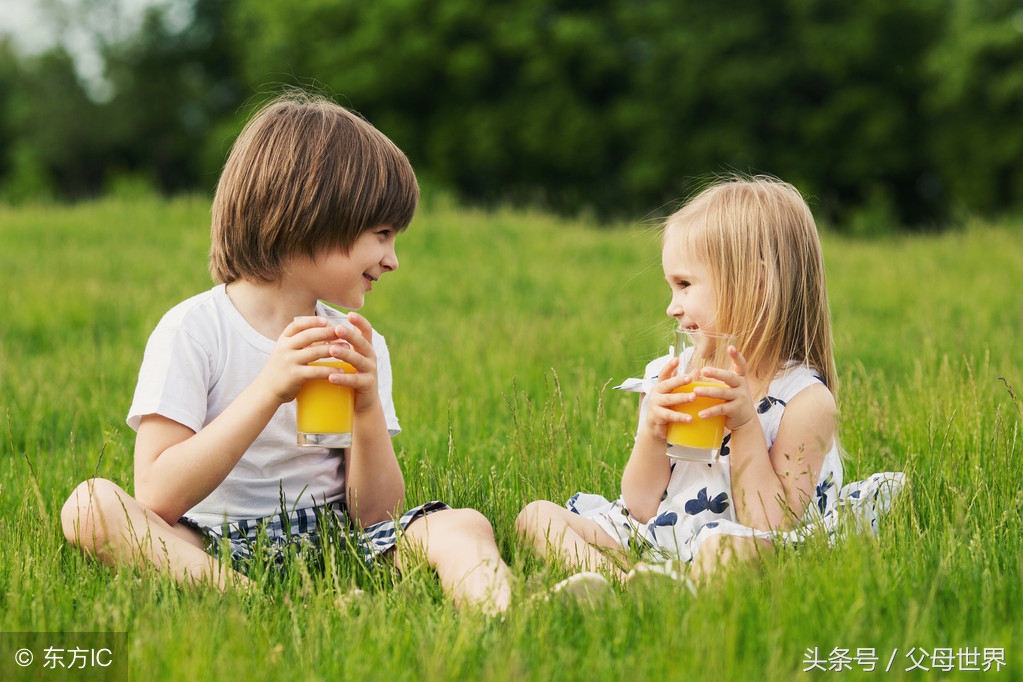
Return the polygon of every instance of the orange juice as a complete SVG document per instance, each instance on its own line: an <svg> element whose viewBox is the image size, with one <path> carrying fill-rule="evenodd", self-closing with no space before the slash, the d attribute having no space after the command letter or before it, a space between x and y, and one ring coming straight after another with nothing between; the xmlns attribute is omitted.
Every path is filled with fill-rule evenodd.
<svg viewBox="0 0 1023 682"><path fill-rule="evenodd" d="M324 378L305 382L296 397L297 427L299 445L323 447L348 447L351 443L354 407L354 388L336 385ZM309 364L341 368L346 373L355 373L355 367L338 360L321 360Z"/></svg>
<svg viewBox="0 0 1023 682"><path fill-rule="evenodd" d="M697 412L725 402L719 399L697 396L695 400L672 409L692 416L694 421L687 423L670 423L667 430L668 454L673 457L684 459L694 459L698 461L714 461L721 446L724 435L726 417L723 415L706 419L699 418ZM722 383L711 380L699 380L678 388L673 392L680 393L690 393L697 387L721 387Z"/></svg>

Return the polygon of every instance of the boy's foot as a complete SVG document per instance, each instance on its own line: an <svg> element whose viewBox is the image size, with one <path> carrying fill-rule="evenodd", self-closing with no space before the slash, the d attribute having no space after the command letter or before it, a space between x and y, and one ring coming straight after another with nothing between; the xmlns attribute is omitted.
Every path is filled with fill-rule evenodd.
<svg viewBox="0 0 1023 682"><path fill-rule="evenodd" d="M543 597L545 602L554 599L568 599L582 606L593 607L600 605L604 600L612 594L611 584L600 574L593 572L582 572L573 575L566 579L554 585Z"/></svg>
<svg viewBox="0 0 1023 682"><path fill-rule="evenodd" d="M697 590L691 579L686 576L683 567L677 561L668 561L663 563L653 564L642 562L636 564L626 577L626 584L630 585L639 580L654 578L664 578L683 583L688 590L693 596L697 596Z"/></svg>

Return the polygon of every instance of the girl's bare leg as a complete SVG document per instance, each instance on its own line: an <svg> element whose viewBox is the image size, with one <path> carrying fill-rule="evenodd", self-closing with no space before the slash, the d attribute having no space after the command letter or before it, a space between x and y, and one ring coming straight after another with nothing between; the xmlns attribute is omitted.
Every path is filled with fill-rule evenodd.
<svg viewBox="0 0 1023 682"><path fill-rule="evenodd" d="M624 575L618 566L614 565L599 548L618 548L619 544L610 535L594 522L552 502L540 500L529 503L516 518L515 527L520 536L528 540L535 551L542 557L559 559L572 568L587 571L605 571L622 580Z"/></svg>
<svg viewBox="0 0 1023 682"><path fill-rule="evenodd" d="M760 552L771 542L759 538L721 534L716 534L704 539L692 560L690 568L690 578L699 585L711 576L728 568L738 562L754 562L759 561Z"/></svg>
<svg viewBox="0 0 1023 682"><path fill-rule="evenodd" d="M490 522L478 511L471 509L449 509L430 514L412 522L402 536L396 557L396 564L400 571L404 563L413 561L424 553L427 561L437 572L445 592L450 595L457 607L475 606L490 614L499 614L507 610L511 596L511 572L500 556Z"/></svg>
<svg viewBox="0 0 1023 682"><path fill-rule="evenodd" d="M150 564L158 570L166 570L180 583L211 583L223 590L230 584L251 587L249 579L218 561L204 551L202 538L198 532L181 524L169 524L156 514L143 506L117 485L105 479L91 479L79 485L71 494L61 510L62 529L69 543L111 567L135 566Z"/></svg>

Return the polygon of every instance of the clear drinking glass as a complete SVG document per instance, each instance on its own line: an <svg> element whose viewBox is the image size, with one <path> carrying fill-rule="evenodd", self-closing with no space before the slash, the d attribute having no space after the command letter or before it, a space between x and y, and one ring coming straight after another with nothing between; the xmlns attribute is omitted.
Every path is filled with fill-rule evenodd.
<svg viewBox="0 0 1023 682"><path fill-rule="evenodd" d="M667 456L676 459L709 463L718 460L724 435L726 419L724 415L703 419L697 415L701 411L725 401L698 395L695 400L672 409L693 416L690 423L670 423L667 430ZM688 373L696 377L694 381L676 389L676 393L692 393L697 386L711 387L724 386L722 382L701 376L701 369L708 367L728 368L731 364L727 352L728 346L736 343L735 335L677 328L675 332L672 352L680 361L676 375Z"/></svg>
<svg viewBox="0 0 1023 682"><path fill-rule="evenodd" d="M354 410L354 387L335 385L327 379L318 379L305 382L296 396L296 404L298 445L311 447L342 448L351 447ZM346 373L356 373L355 367L336 358L325 358L308 364L312 365L340 368ZM334 319L328 318L332 324L337 324Z"/></svg>

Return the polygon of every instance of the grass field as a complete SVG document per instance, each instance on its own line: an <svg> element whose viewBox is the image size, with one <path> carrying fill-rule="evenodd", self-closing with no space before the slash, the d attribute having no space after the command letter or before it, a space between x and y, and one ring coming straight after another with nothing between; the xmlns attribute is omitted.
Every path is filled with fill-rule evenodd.
<svg viewBox="0 0 1023 682"><path fill-rule="evenodd" d="M74 207L0 208L0 653L0 679L38 679L8 659L29 634L103 632L124 633L113 651L135 680L235 679L282 680L743 680L973 678L972 666L1009 679L1023 679L1023 479L1020 425L1023 420L1023 223L973 224L939 235L857 241L825 233L824 242L842 381L840 398L847 481L878 471L905 471L911 484L882 523L880 537L855 536L831 548L815 544L774 553L758 568L742 568L694 596L672 584L618 592L617 599L590 613L569 604L527 605L526 597L564 577L562 569L537 563L512 535L512 521L522 505L536 497L562 501L578 489L615 495L635 425L636 399L610 389L666 349L669 334L656 226L646 224L599 229L538 214L473 212L430 201L398 243L401 268L374 288L363 312L388 339L396 378L395 398L404 431L396 440L411 503L433 498L480 509L493 521L502 552L517 576L518 603L502 621L456 612L427 570L400 578L386 568L369 573L344 554L320 568L302 563L256 598L177 587L164 576L142 572L113 573L65 547L59 528L59 508L77 481L99 474L130 489L133 434L124 422L147 334L170 305L211 286L206 267L209 204L201 199L106 201ZM354 604L342 599L356 585L368 595Z"/></svg>

